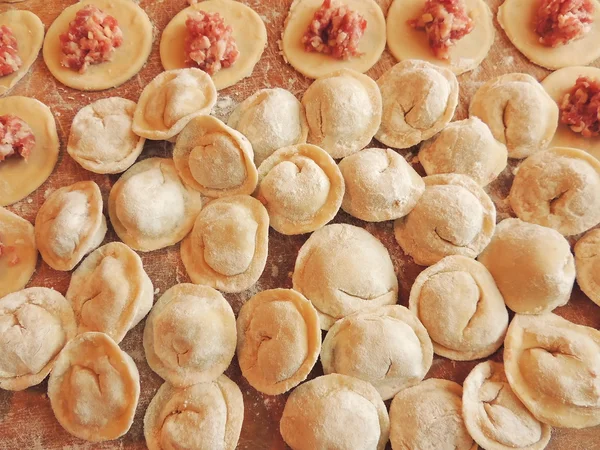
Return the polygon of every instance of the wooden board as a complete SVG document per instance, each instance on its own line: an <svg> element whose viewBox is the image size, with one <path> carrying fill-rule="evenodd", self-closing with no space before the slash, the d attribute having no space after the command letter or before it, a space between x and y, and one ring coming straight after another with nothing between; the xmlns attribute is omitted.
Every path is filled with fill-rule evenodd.
<svg viewBox="0 0 600 450"><path fill-rule="evenodd" d="M91 179L100 185L105 203L111 187L119 177L98 175L85 171L68 156L65 149L72 119L79 109L93 101L109 96L119 96L136 100L145 85L162 71L158 53L160 32L172 17L186 5L186 0L142 0L140 4L147 12L155 27L154 47L148 63L137 76L119 88L99 93L85 93L66 88L52 78L40 56L29 73L11 93L34 97L47 104L55 114L61 143L61 154L54 173L44 185L26 199L12 206L10 210L33 222L37 212L46 197L55 189L78 181ZM55 420L46 394L47 382L21 392L0 391L0 450L75 449L145 449L142 422L146 408L162 381L146 364L142 344L143 321L126 336L120 346L134 358L140 372L141 396L133 426L127 435L116 441L99 444L90 444L70 436ZM285 64L279 53L278 42L291 0L242 0L260 14L267 26L269 43L252 77L221 93L214 115L225 120L234 106L260 88L281 87L289 90L300 98L310 81ZM273 450L286 448L279 434L279 420L287 396L270 397L258 393L242 378L235 359L226 374L238 383L244 395L245 417L238 449L255 450ZM496 22L497 34L492 51L480 68L459 78L461 88L460 103L455 119L464 119L469 101L475 91L484 81L501 74L520 71L530 73L541 81L549 72L531 64L512 46ZM236 313L244 302L254 294L266 289L278 287L291 288L291 276L297 252L308 236L283 236L271 230L269 256L265 272L255 287L239 295L226 295ZM340 212L334 221L362 226L382 240L392 256L401 288L399 303L407 307L409 291L416 276L422 270L403 254L393 237L392 223L367 224ZM179 244L166 249L140 255L156 289L155 300L167 289L177 283L190 281L179 257ZM549 450L600 450L600 427L580 431L555 429ZM576 286L571 303L555 312L575 322L600 329L600 308L584 297ZM12 5L0 4L0 13L13 8L30 10L39 15L47 28L63 9L74 2L67 0L29 0ZM461 383L477 362L458 363L436 356L428 376L451 379ZM498 221L511 215L506 199L516 163L511 162L510 166L488 189L498 209ZM71 274L51 270L41 259L30 285L51 287L65 294ZM148 142L141 159L153 156L170 157L171 145L164 142ZM380 61L368 74L376 79L396 62L386 50ZM502 0L486 0L495 14ZM104 243L116 240L116 236L110 227ZM413 150L401 152L410 162L417 153ZM385 11L392 0L379 0ZM320 363L310 376L321 374ZM493 359L501 360L501 350Z"/></svg>

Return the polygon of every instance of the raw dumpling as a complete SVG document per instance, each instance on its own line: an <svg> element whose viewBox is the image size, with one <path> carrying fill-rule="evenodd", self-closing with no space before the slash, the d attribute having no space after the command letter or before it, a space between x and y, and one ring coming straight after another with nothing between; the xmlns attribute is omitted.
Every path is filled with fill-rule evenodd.
<svg viewBox="0 0 600 450"><path fill-rule="evenodd" d="M333 159L321 148L307 144L301 144L296 146L288 147L276 151L261 164L258 171L259 183L255 196L266 208L269 213L271 226L280 233L290 235L309 233L322 227L334 218L339 210L344 194L344 182L341 172Z"/></svg>
<svg viewBox="0 0 600 450"><path fill-rule="evenodd" d="M383 100L383 113L380 127L375 136L377 140L388 146L401 149L408 148L432 137L443 129L451 120L454 114L458 103L459 85L455 75L451 71L420 60L407 60L397 64L381 76L377 81Z"/></svg>
<svg viewBox="0 0 600 450"><path fill-rule="evenodd" d="M475 116L471 118L451 123L435 137L423 143L419 152L419 159L427 175L451 173L463 174L471 177L481 186L485 186L493 181L506 168L508 155L506 146L495 139L488 126Z"/></svg>
<svg viewBox="0 0 600 450"><path fill-rule="evenodd" d="M41 287L33 287L9 294L0 299L0 355L0 388L13 391L20 391L40 383L52 369L58 355L68 341L76 335L76 325L73 311L67 300L55 290Z"/></svg>
<svg viewBox="0 0 600 450"><path fill-rule="evenodd" d="M293 288L308 298L319 313L320 325L323 330L327 330L338 320L352 313L368 307L396 304L398 297L398 282L391 259L387 250L380 241L364 229L346 224L332 224L314 232L300 249L295 265L293 276Z"/></svg>
<svg viewBox="0 0 600 450"><path fill-rule="evenodd" d="M504 355L505 372L511 388L532 414L539 420L552 426L578 429L600 425L600 347L600 332L596 329L572 323L552 313L539 315L516 315L512 321L506 337Z"/></svg>
<svg viewBox="0 0 600 450"><path fill-rule="evenodd" d="M581 289L592 301L600 306L600 229L596 229L589 232L580 239L574 247L577 283Z"/></svg>
<svg viewBox="0 0 600 450"><path fill-rule="evenodd" d="M303 384L294 390L287 400L280 423L280 432L285 442L294 450L337 449L384 450L389 438L389 417L384 403L375 388L366 382L346 375L332 374L319 377Z"/></svg>
<svg viewBox="0 0 600 450"><path fill-rule="evenodd" d="M512 185L509 197L510 205L520 219L552 228L564 235L573 235L582 233L600 223L600 162L583 150L557 147L537 154L530 157L520 165Z"/></svg>
<svg viewBox="0 0 600 450"><path fill-rule="evenodd" d="M504 340L509 320L508 313L502 296L489 272L481 263L463 256L457 255L446 257L419 274L411 288L409 304L410 309L424 325L432 340L435 353L450 359L460 361L472 360L488 357L500 348Z"/></svg>
<svg viewBox="0 0 600 450"><path fill-rule="evenodd" d="M404 252L413 257L416 264L426 266L434 264L446 256L459 255L474 258L487 246L494 233L496 217L495 206L487 194L468 176L456 174L442 174L424 178L426 189L413 210L406 216L395 221L395 237Z"/></svg>
<svg viewBox="0 0 600 450"><path fill-rule="evenodd" d="M558 106L546 92L537 80L530 75L521 72L502 75L487 82L477 90L472 99L469 110L470 117L476 116L488 125L495 139L506 145L509 158L524 158L548 147L557 128L559 115Z"/></svg>
<svg viewBox="0 0 600 450"><path fill-rule="evenodd" d="M110 192L108 204L109 215L114 229L121 240L133 249L141 251L151 251L170 246L182 240L192 229L195 220L201 209L202 202L200 193L187 187L181 182L172 159L150 158L137 163L128 170L113 186Z"/></svg>
<svg viewBox="0 0 600 450"><path fill-rule="evenodd" d="M144 333L143 342L147 361L151 369L175 387L186 387L197 383L213 381L223 374L233 358L236 347L236 323L232 308L219 292L209 287L185 283L176 285L167 290L156 303L147 318Z"/></svg>
<svg viewBox="0 0 600 450"><path fill-rule="evenodd" d="M479 260L491 273L508 307L515 312L522 314L538 314L552 310L567 303L570 297L575 278L575 267L569 244L565 238L552 229L524 222L518 219L510 218L504 220L497 225L496 232L487 248L479 255Z"/></svg>
<svg viewBox="0 0 600 450"><path fill-rule="evenodd" d="M79 335L70 341L61 352L51 373L48 384L48 396L54 413L61 426L72 435L91 442L98 442L117 439L127 433L132 424L140 393L140 382L138 370L132 358L125 352L106 334L97 332L88 332Z"/></svg>
<svg viewBox="0 0 600 450"><path fill-rule="evenodd" d="M321 347L321 333L317 311L305 297L294 290L286 289L272 289L260 293L254 296L242 306L238 316L237 325L238 342L237 347L237 355L242 374L255 389L268 395L277 395L288 391L305 380L317 361Z"/></svg>
<svg viewBox="0 0 600 450"><path fill-rule="evenodd" d="M242 134L226 125L218 119L207 115L202 115L192 119L179 134L173 152L173 158L179 175L186 185L209 197L221 197L242 194L250 195L255 190L258 176L256 167L253 161L253 152L251 144Z"/></svg>
<svg viewBox="0 0 600 450"><path fill-rule="evenodd" d="M481 447L487 450L543 450L551 439L551 427L538 421L518 398L512 390L507 380L503 365L492 361L486 361L477 365L469 374L464 382L463 389L463 417L468 432Z"/></svg>
<svg viewBox="0 0 600 450"><path fill-rule="evenodd" d="M305 108L309 131L308 142L324 149L334 158L342 158L358 151L367 146L374 136L381 123L382 105L382 96L376 83L370 77L349 69L344 69L327 74L317 79L307 90L302 99L302 104Z"/></svg>
<svg viewBox="0 0 600 450"><path fill-rule="evenodd" d="M323 343L321 358L325 374L338 373L359 378L372 384L384 400L389 400L401 390L419 383L424 378L431 366L433 357L432 343L425 328L414 314L399 304L362 310L337 321L329 330Z"/></svg>
<svg viewBox="0 0 600 450"><path fill-rule="evenodd" d="M342 204L342 209L353 216L365 221L378 222L397 219L406 215L414 208L425 189L425 185L421 177L401 155L391 149L369 148L344 158L338 165L345 181L345 192Z"/></svg>
<svg viewBox="0 0 600 450"><path fill-rule="evenodd" d="M92 181L82 181L69 186L58 189L49 196L38 212L35 222L35 233L37 245L44 261L55 270L69 271L79 263L83 257L101 244L107 231L106 219L102 213L103 205L101 193L97 184Z"/></svg>
<svg viewBox="0 0 600 450"><path fill-rule="evenodd" d="M198 215L192 231L181 244L181 258L193 283L209 286L224 292L240 292L249 288L257 282L263 272L266 262L268 251L269 216L263 205L257 200L249 196L240 195L213 200Z"/></svg>
<svg viewBox="0 0 600 450"><path fill-rule="evenodd" d="M235 450L240 436L244 414L244 406L242 394L238 386L224 375L220 375L215 381L196 384L186 388L176 388L165 382L159 389L151 401L144 417L144 435L149 450L190 449L201 450Z"/></svg>
<svg viewBox="0 0 600 450"><path fill-rule="evenodd" d="M279 88L260 90L239 104L229 117L227 124L241 133L251 142L254 153L254 161L257 167L277 149L307 142L308 128L304 107L289 91Z"/></svg>
<svg viewBox="0 0 600 450"><path fill-rule="evenodd" d="M113 242L101 247L90 254L73 273L66 296L71 303L75 312L79 333L94 331L105 333L118 343L122 340L127 332L138 324L149 312L153 304L154 290L150 279L144 270L140 257L132 250L121 242Z"/></svg>

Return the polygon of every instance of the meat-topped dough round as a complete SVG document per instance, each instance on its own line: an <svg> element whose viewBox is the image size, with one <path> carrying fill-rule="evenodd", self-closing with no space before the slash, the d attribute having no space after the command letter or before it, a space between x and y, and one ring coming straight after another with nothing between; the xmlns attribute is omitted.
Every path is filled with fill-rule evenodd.
<svg viewBox="0 0 600 450"><path fill-rule="evenodd" d="M35 237L41 256L48 265L56 270L68 271L73 269L85 255L95 249L102 243L107 231L106 219L102 213L103 205L101 192L97 184L92 181L82 181L69 186L58 189L49 196L38 212L35 222Z"/></svg>
<svg viewBox="0 0 600 450"><path fill-rule="evenodd" d="M481 186L485 186L494 181L507 165L508 152L506 146L495 139L488 126L475 116L471 118L451 123L437 135L422 144L418 157L427 175L450 173L464 174L471 177Z"/></svg>
<svg viewBox="0 0 600 450"><path fill-rule="evenodd" d="M460 385L452 381L432 378L424 381L415 386L402 390L393 399L390 409L390 439L393 450L412 449L437 449L476 450L477 446L469 434L465 426L462 415L462 402L463 390Z"/></svg>
<svg viewBox="0 0 600 450"><path fill-rule="evenodd" d="M383 113L380 127L375 136L377 140L388 146L396 148L408 148L430 138L442 130L451 120L458 104L459 85L455 75L448 69L438 67L425 61L413 60L407 60L397 64L382 75L377 81L383 100Z"/></svg>
<svg viewBox="0 0 600 450"><path fill-rule="evenodd" d="M324 149L334 158L341 158L357 152L367 146L374 136L380 126L382 115L382 96L376 82L366 75L360 73L350 69L342 69L325 75L314 81L306 91L302 99L302 104L305 108L308 125L308 143L316 145Z"/></svg>
<svg viewBox="0 0 600 450"><path fill-rule="evenodd" d="M342 204L342 209L353 216L365 221L378 222L397 219L406 215L414 208L425 189L425 185L421 177L401 155L391 149L369 148L344 158L338 165L345 181L345 192Z"/></svg>
<svg viewBox="0 0 600 450"><path fill-rule="evenodd" d="M396 304L398 296L398 282L389 253L380 241L364 229L346 224L332 224L313 233L301 248L296 261L292 280L294 289L307 297L319 313L320 325L323 330L327 330L339 319L364 308Z"/></svg>
<svg viewBox="0 0 600 450"><path fill-rule="evenodd" d="M490 361L486 361L477 365L469 374L463 383L462 411L465 424L469 433L480 447L489 450L543 450L550 440L552 430L550 426L539 421L534 417L513 392L507 380L503 364Z"/></svg>
<svg viewBox="0 0 600 450"><path fill-rule="evenodd" d="M520 159L547 148L557 128L559 113L558 107L536 79L526 73L513 73L503 75L488 81L476 91L470 103L469 112L470 116L476 116L488 125L495 139L506 145L509 157Z"/></svg>
<svg viewBox="0 0 600 450"><path fill-rule="evenodd" d="M314 379L303 384L294 390L288 398L280 422L280 432L285 442L294 450L309 450L331 448L342 449L383 450L388 442L390 424L386 407L376 389L367 382L349 376L337 374L329 374Z"/></svg>
<svg viewBox="0 0 600 450"><path fill-rule="evenodd" d="M101 247L90 254L73 273L66 296L74 308L79 333L94 331L105 333L118 343L123 339L127 332L137 325L148 313L152 307L154 294L152 282L144 270L141 259L136 253L124 244L119 242L112 242Z"/></svg>
<svg viewBox="0 0 600 450"><path fill-rule="evenodd" d="M256 188L258 177L257 170L253 160L254 155L251 144L242 134L226 125L217 118L205 114L194 118L188 123L178 136L173 152L173 159L179 175L185 184L209 197L222 197L232 195L245 194L250 195Z"/></svg>
<svg viewBox="0 0 600 450"><path fill-rule="evenodd" d="M552 426L578 429L600 425L600 379L597 375L600 371L600 331L593 328L575 324L552 313L539 315L516 315L510 324L505 343L504 356L505 372L511 388L532 414L539 420Z"/></svg>
<svg viewBox="0 0 600 450"><path fill-rule="evenodd" d="M167 290L155 304L147 318L143 337L143 341L146 358L151 369L175 387L186 387L197 383L213 381L223 374L233 358L236 347L236 325L234 313L231 307L220 293L209 287L185 283L176 285Z"/></svg>
<svg viewBox="0 0 600 450"><path fill-rule="evenodd" d="M265 160L258 169L258 187L254 196L266 207L270 217L270 225L277 231L283 234L290 235L309 233L322 227L334 218L340 208L344 194L344 179L337 165L329 154L317 146L306 144L301 144L278 150Z"/></svg>
<svg viewBox="0 0 600 450"><path fill-rule="evenodd" d="M144 436L149 450L166 450L184 448L192 448L198 450L235 450L240 436L244 414L243 396L238 386L225 375L221 375L214 382L199 383L186 388L175 388L166 382L160 387L148 406L144 418Z"/></svg>
<svg viewBox="0 0 600 450"><path fill-rule="evenodd" d="M512 185L509 197L510 205L518 217L523 220L552 228L566 236L582 233L600 223L600 162L583 150L557 147L531 156L520 165Z"/></svg>
<svg viewBox="0 0 600 450"><path fill-rule="evenodd" d="M325 374L338 373L358 378L371 383L377 390L384 401L390 399L403 389L417 384L424 378L431 366L433 357L432 343L425 328L414 314L401 305L388 305L359 311L337 321L329 330L323 343L321 358Z"/></svg>
<svg viewBox="0 0 600 450"><path fill-rule="evenodd" d="M121 240L133 249L141 251L151 251L170 246L180 241L192 230L194 222L201 209L202 201L200 193L185 186L178 175L173 160L164 158L150 158L135 164L114 184L110 192L108 203L109 216L114 229Z"/></svg>
<svg viewBox="0 0 600 450"><path fill-rule="evenodd" d="M595 303L600 306L600 230L596 229L588 232L577 242L574 248L577 282L582 291Z"/></svg>
<svg viewBox="0 0 600 450"><path fill-rule="evenodd" d="M211 77L200 69L189 68L167 71L163 72L154 78L143 90L140 96L135 110L132 128L134 133L145 138L155 140L166 140L174 137L195 117L209 114L216 103L217 97L217 92Z"/></svg>
<svg viewBox="0 0 600 450"><path fill-rule="evenodd" d="M272 89L261 89L239 104L230 115L227 124L241 133L250 141L254 152L254 161L257 167L277 149L307 142L308 128L304 107L296 97L287 90L279 88Z"/></svg>
<svg viewBox="0 0 600 450"><path fill-rule="evenodd" d="M145 139L134 134L132 130L133 115L137 104L130 100L118 97L111 97L98 100L83 108L76 114L71 127L67 149L72 158L85 169L95 173L104 174L120 173L128 169L142 152Z"/></svg>
<svg viewBox="0 0 600 450"><path fill-rule="evenodd" d="M305 380L317 361L321 347L321 333L317 311L305 297L296 291L288 289L272 289L260 293L254 296L242 306L237 319L237 355L242 374L255 389L268 395L278 395L288 391Z"/></svg>
<svg viewBox="0 0 600 450"><path fill-rule="evenodd" d="M140 393L140 382L138 370L132 358L125 352L106 334L97 332L88 332L79 335L67 343L59 355L48 382L48 395L55 417L63 428L72 435L91 442L98 442L117 439L127 433L132 424Z"/></svg>
<svg viewBox="0 0 600 450"><path fill-rule="evenodd" d="M501 347L508 327L509 317L503 298L488 270L480 263L464 256L457 255L446 257L419 274L411 289L409 303L410 309L424 325L432 340L435 353L453 360L464 361L488 357Z"/></svg>
<svg viewBox="0 0 600 450"><path fill-rule="evenodd" d="M67 300L55 290L41 287L34 287L12 293L0 298L0 351L2 355L0 362L0 388L13 391L20 391L40 383L52 369L58 355L68 341L76 335L76 325L73 311Z"/></svg>
<svg viewBox="0 0 600 450"><path fill-rule="evenodd" d="M452 174L431 175L424 178L426 189L413 210L406 216L394 222L395 238L405 253L411 256L418 265L426 266L434 264L446 256L461 255L475 259L491 240L495 228L496 212L494 204L490 198L476 182L466 175Z"/></svg>
<svg viewBox="0 0 600 450"><path fill-rule="evenodd" d="M240 195L213 200L205 206L196 219L193 230L181 243L181 257L187 272L193 283L209 286L224 292L234 293L246 290L257 282L264 270L268 253L269 216L263 205L253 197Z"/></svg>

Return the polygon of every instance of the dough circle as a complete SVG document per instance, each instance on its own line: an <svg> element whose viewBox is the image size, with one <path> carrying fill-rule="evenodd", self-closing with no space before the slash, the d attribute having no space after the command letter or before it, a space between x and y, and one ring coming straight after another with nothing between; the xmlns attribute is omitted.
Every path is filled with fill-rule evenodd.
<svg viewBox="0 0 600 450"><path fill-rule="evenodd" d="M298 71L309 78L317 79L340 69L351 69L361 73L366 72L378 62L386 46L386 23L381 7L373 0L342 0L342 4L346 5L363 16L367 22L367 27L364 34L359 42L358 49L361 55L345 60L336 59L328 55L315 52L306 52L301 41L314 17L315 12L322 6L324 0L294 0L286 19L282 36L282 48L284 59Z"/></svg>
<svg viewBox="0 0 600 450"><path fill-rule="evenodd" d="M116 87L124 83L138 73L146 62L151 52L153 40L153 26L145 11L136 3L130 0L82 0L63 10L49 28L44 41L43 54L44 60L51 74L61 83L74 89L86 91L98 91ZM123 44L115 50L110 61L88 66L86 73L81 74L75 70L62 66L61 61L62 53L59 36L68 30L70 22L74 20L76 13L88 5L94 5L107 14L115 18L123 33Z"/></svg>
<svg viewBox="0 0 600 450"><path fill-rule="evenodd" d="M600 229L594 229L585 234L576 244L574 248L577 282L582 291L595 303L600 306Z"/></svg>

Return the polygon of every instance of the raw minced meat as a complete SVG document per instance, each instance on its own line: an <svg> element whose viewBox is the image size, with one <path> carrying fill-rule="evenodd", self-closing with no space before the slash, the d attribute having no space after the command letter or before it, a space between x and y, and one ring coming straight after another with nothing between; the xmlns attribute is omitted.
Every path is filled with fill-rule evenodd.
<svg viewBox="0 0 600 450"><path fill-rule="evenodd" d="M0 76L4 76L12 74L22 66L22 61L18 54L18 43L10 28L4 25L0 26Z"/></svg>
<svg viewBox="0 0 600 450"><path fill-rule="evenodd" d="M572 41L580 38L590 31L593 20L594 5L591 0L542 0L536 16L536 26L535 31L540 36L539 41L544 45L551 47L555 47L567 44Z"/></svg>
<svg viewBox="0 0 600 450"><path fill-rule="evenodd" d="M0 161L16 153L27 160L35 145L35 137L31 129L28 124L18 117L11 115L0 116Z"/></svg>
<svg viewBox="0 0 600 450"><path fill-rule="evenodd" d="M594 137L600 135L600 81L591 79L583 76L577 79L576 83L573 87L563 98L560 106L561 114L561 122L570 127L572 131L579 133L585 137Z"/></svg>

